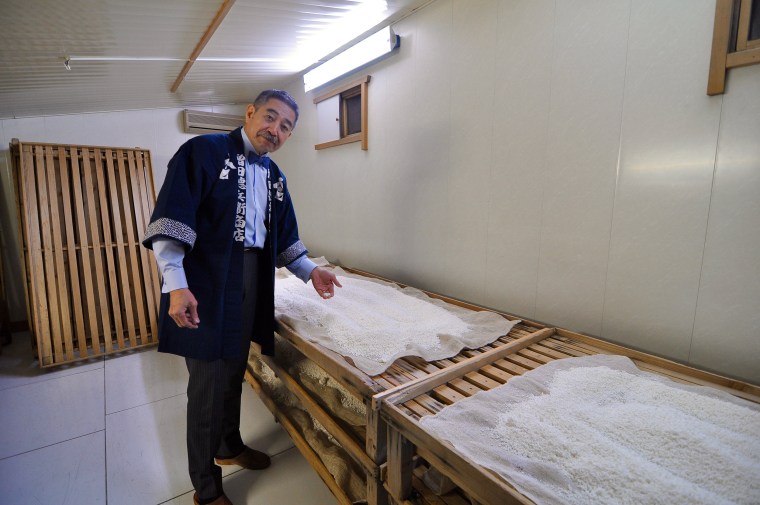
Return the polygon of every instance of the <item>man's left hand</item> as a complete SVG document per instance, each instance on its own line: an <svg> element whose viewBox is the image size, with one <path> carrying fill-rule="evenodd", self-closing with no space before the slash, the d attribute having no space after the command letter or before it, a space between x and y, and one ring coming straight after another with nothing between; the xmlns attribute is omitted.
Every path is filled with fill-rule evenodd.
<svg viewBox="0 0 760 505"><path fill-rule="evenodd" d="M334 286L342 287L335 274L331 271L320 267L316 267L311 272L310 277L313 286L317 293L324 299L328 299L334 296Z"/></svg>

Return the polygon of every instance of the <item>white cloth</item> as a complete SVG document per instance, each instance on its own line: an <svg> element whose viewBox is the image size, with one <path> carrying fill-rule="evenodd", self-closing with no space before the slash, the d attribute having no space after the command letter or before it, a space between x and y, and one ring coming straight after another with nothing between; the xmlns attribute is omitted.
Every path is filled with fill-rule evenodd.
<svg viewBox="0 0 760 505"><path fill-rule="evenodd" d="M275 284L275 314L292 327L303 337L313 341L350 359L357 368L372 376L383 372L400 356L418 356L429 361L455 356L461 349L481 347L508 333L518 321L511 321L493 312L470 310L428 297L422 291L412 288L400 288L394 284L366 277L349 274L337 267L335 273L343 286L334 298L323 300L314 291L280 270L277 274Z"/></svg>
<svg viewBox="0 0 760 505"><path fill-rule="evenodd" d="M621 356L595 355L553 361L489 391L479 393L420 420L420 425L430 433L449 442L467 458L501 475L521 492L539 504L759 504L760 499L760 409L758 405L713 388L680 384L662 376L640 371L629 358Z"/></svg>

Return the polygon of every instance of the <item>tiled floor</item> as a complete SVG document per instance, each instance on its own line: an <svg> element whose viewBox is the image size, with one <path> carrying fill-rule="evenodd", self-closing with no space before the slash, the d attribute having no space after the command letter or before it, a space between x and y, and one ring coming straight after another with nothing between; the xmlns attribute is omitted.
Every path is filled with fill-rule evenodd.
<svg viewBox="0 0 760 505"><path fill-rule="evenodd" d="M186 470L185 425L187 372L182 358L156 353L155 348L42 371L33 359L28 333L17 333L0 356L0 503L19 505L75 504L144 505L191 505L193 490ZM249 386L245 385L243 393L241 432L245 443L273 455L273 466L263 472L253 472L234 467L224 467L225 492L235 504L269 505L333 505L337 502Z"/></svg>

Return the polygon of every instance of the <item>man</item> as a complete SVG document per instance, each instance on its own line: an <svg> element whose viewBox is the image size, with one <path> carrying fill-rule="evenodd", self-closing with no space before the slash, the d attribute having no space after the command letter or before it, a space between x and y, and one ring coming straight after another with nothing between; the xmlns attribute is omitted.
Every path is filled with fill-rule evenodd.
<svg viewBox="0 0 760 505"><path fill-rule="evenodd" d="M284 266L313 287L324 298L331 298L339 283L332 272L315 266L298 236L296 220L285 177L267 154L281 148L293 131L298 118L298 105L286 91L266 90L247 107L245 125L231 133L199 136L186 142L172 158L142 245L153 250L163 277L159 327L159 351L184 356L189 372L187 426L187 444L190 476L195 490L194 503L222 505L231 503L223 492L220 464L234 464L250 469L265 469L270 463L268 455L245 446L239 432L242 383L251 341L258 343L263 354L274 354L274 268Z"/></svg>

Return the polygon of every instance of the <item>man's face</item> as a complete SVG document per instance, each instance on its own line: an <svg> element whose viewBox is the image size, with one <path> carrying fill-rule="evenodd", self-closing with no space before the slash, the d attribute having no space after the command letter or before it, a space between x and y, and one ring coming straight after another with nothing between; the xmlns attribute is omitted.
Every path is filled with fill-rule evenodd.
<svg viewBox="0 0 760 505"><path fill-rule="evenodd" d="M275 151L281 147L290 136L295 125L295 113L290 107L280 100L272 98L257 108L250 104L247 109L244 130L256 151L260 155Z"/></svg>

